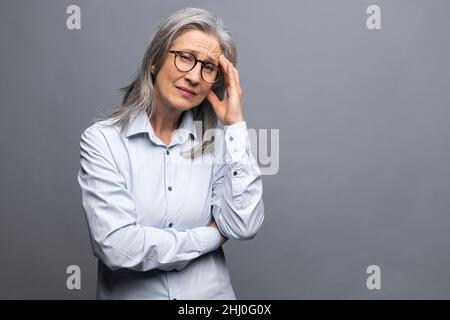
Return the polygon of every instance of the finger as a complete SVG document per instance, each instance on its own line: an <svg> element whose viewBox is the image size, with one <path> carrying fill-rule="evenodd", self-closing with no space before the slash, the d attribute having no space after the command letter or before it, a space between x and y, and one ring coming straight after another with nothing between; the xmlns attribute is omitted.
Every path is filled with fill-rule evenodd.
<svg viewBox="0 0 450 320"><path fill-rule="evenodd" d="M232 64L223 54L219 56L219 65L221 66L225 76L226 84L227 89L231 85L231 76L232 70L231 72L229 68L231 64L231 68L232 66Z"/></svg>
<svg viewBox="0 0 450 320"><path fill-rule="evenodd" d="M230 82L229 85L231 93L233 93L238 94L237 89L237 84L236 75L234 71L234 67L230 62L228 65L228 73Z"/></svg>
<svg viewBox="0 0 450 320"><path fill-rule="evenodd" d="M225 57L223 56L225 55L220 55L219 58L219 65L221 68L221 69L223 72L225 80L225 86L228 87L229 79L228 73L228 69L227 67L228 65Z"/></svg>
<svg viewBox="0 0 450 320"><path fill-rule="evenodd" d="M220 66L224 69L225 73L227 68L228 63L230 63L228 59L222 54L219 57L219 66Z"/></svg>
<svg viewBox="0 0 450 320"><path fill-rule="evenodd" d="M228 70L230 81L231 87L235 87L232 89L235 90L239 93L240 89L240 80L238 76L238 72L237 70L231 61L229 61L224 55L223 57L229 67L229 70Z"/></svg>
<svg viewBox="0 0 450 320"><path fill-rule="evenodd" d="M223 54L219 56L219 62L224 70L225 75L227 96L232 96L235 94L240 97L242 96L242 90L240 84L240 79L238 78L238 74L237 70L229 60L228 60Z"/></svg>
<svg viewBox="0 0 450 320"><path fill-rule="evenodd" d="M225 110L224 109L223 103L212 90L208 93L207 98L211 104L214 110L214 111L220 120L222 118Z"/></svg>
<svg viewBox="0 0 450 320"><path fill-rule="evenodd" d="M223 54L221 56L223 57L226 63L231 64L233 63Z"/></svg>
<svg viewBox="0 0 450 320"><path fill-rule="evenodd" d="M237 84L237 88L240 95L242 95L242 89L241 85L240 80L239 72L236 67L233 67L236 79Z"/></svg>
<svg viewBox="0 0 450 320"><path fill-rule="evenodd" d="M220 106L221 102L219 98L217 96L213 90L210 90L210 91L207 96L207 98L210 102L213 107L216 108L218 106Z"/></svg>
<svg viewBox="0 0 450 320"><path fill-rule="evenodd" d="M236 67L233 66L233 71L235 76L236 82L239 88L240 85L240 82L239 73Z"/></svg>

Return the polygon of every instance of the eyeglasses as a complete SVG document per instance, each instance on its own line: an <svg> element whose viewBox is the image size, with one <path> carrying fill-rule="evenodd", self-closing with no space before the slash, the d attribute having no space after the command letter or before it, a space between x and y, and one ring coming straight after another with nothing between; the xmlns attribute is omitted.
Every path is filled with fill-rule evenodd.
<svg viewBox="0 0 450 320"><path fill-rule="evenodd" d="M201 76L204 81L210 84L217 82L221 78L222 73L219 67L211 63L205 62L196 58L195 56L187 52L172 50L168 52L174 54L174 63L177 69L183 72L188 72L195 68L195 67L199 61L202 65L201 70Z"/></svg>

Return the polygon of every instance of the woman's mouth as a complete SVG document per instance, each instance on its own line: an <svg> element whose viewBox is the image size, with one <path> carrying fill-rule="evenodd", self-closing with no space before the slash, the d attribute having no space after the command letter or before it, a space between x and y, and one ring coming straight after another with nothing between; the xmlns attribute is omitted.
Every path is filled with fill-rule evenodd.
<svg viewBox="0 0 450 320"><path fill-rule="evenodd" d="M176 87L177 89L181 94L182 95L186 97L191 97L196 95L197 94L193 91L183 87Z"/></svg>

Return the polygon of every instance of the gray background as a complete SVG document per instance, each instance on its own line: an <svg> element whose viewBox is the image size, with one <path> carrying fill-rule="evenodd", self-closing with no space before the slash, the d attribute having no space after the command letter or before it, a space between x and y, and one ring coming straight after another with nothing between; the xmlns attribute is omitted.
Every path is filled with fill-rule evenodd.
<svg viewBox="0 0 450 320"><path fill-rule="evenodd" d="M449 270L450 218L450 88L449 1L389 1L335 0L321 1L110 1L9 1L0 2L1 147L0 238L0 299L75 299L95 297L96 261L92 254L76 176L79 166L79 137L94 119L120 102L118 88L126 85L136 72L156 26L164 16L187 6L206 8L218 13L230 28L238 46L238 63L245 95L245 115L249 128L280 128L280 172L276 175L263 177L266 221L254 241L226 243L225 248L234 287L239 299L385 299L450 298ZM66 266L78 264L82 271L82 290L66 289ZM371 3L381 6L382 30L367 30L366 9ZM81 6L81 30L67 30L65 8L71 4ZM368 290L366 268L373 263L381 267L381 290Z"/></svg>

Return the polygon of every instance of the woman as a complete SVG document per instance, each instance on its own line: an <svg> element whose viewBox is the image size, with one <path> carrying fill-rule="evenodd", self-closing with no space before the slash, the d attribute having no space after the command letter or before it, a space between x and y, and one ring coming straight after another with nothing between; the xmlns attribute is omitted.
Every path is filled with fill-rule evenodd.
<svg viewBox="0 0 450 320"><path fill-rule="evenodd" d="M236 64L236 51L234 42L218 17L205 10L188 8L167 17L159 26L145 54L139 74L125 90L123 102L110 116L86 129L81 137L81 165L78 176L94 254L98 259L97 299L235 299L222 247L227 239L245 240L253 238L264 220L261 175L260 170L250 151L250 144L242 107L242 93ZM223 123L223 130L217 126L217 118Z"/></svg>

